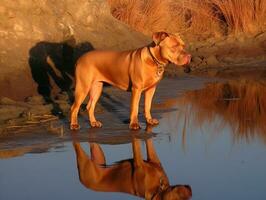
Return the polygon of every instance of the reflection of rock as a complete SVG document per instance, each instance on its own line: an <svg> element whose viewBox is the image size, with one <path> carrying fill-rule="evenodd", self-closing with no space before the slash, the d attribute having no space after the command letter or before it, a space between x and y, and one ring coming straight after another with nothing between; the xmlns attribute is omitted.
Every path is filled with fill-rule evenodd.
<svg viewBox="0 0 266 200"><path fill-rule="evenodd" d="M20 147L16 147L11 149L0 149L0 159L7 159L15 157L18 157L30 152L33 153L37 153L35 152L42 153L47 152L51 147L50 145L46 144L37 145L34 144L32 145Z"/></svg>
<svg viewBox="0 0 266 200"><path fill-rule="evenodd" d="M24 147L20 148L7 150L0 150L0 159L6 159L14 157L22 156L24 154L28 152L30 152L31 148L29 147Z"/></svg>

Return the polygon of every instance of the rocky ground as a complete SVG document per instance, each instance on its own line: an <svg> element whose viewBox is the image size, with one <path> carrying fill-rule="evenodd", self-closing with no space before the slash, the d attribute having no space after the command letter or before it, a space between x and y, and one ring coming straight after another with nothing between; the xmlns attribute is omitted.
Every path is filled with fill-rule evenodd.
<svg viewBox="0 0 266 200"><path fill-rule="evenodd" d="M55 101L58 106L56 114L55 112L54 103L47 104L44 99L41 95L29 97L24 101L15 101L7 97L3 97L0 101L0 135L3 136L12 132L20 131L26 129L39 128L40 126L44 126L47 128L52 128L51 125L52 122L59 120L59 117L63 115L63 112L67 113L70 107L66 98L65 97L61 98L60 97Z"/></svg>

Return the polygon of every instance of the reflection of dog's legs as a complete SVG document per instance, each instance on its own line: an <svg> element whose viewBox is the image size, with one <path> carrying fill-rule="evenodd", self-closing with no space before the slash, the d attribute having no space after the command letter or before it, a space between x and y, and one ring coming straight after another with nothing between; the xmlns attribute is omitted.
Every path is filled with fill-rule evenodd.
<svg viewBox="0 0 266 200"><path fill-rule="evenodd" d="M146 120L147 123L151 125L155 125L159 124L159 121L156 119L152 118L150 110L151 110L151 106L153 97L156 89L156 86L154 86L150 88L145 91L145 95L144 112Z"/></svg>
<svg viewBox="0 0 266 200"><path fill-rule="evenodd" d="M156 153L153 143L152 139L149 139L145 141L146 145L147 157L148 162L151 162L160 164L160 161Z"/></svg>
<svg viewBox="0 0 266 200"><path fill-rule="evenodd" d="M133 138L132 143L133 153L134 163L135 167L140 167L142 165L143 161L142 153L141 152L141 141L139 139Z"/></svg>
<svg viewBox="0 0 266 200"><path fill-rule="evenodd" d="M101 82L94 82L91 88L89 101L87 105L87 107L90 123L92 128L93 127L101 127L102 125L102 123L101 122L96 120L94 113L96 104L101 94L103 86L103 83Z"/></svg>
<svg viewBox="0 0 266 200"><path fill-rule="evenodd" d="M94 162L97 164L102 165L106 165L106 161L103 150L101 148L99 144L95 143L90 143L91 158L93 161Z"/></svg>
<svg viewBox="0 0 266 200"><path fill-rule="evenodd" d="M83 175L81 174L84 170L86 166L86 163L90 162L89 156L86 153L83 149L80 143L76 142L73 142L73 144L76 154L77 164L79 171L80 178Z"/></svg>
<svg viewBox="0 0 266 200"><path fill-rule="evenodd" d="M143 184L145 181L145 172L144 163L141 151L141 142L139 139L133 138L132 143L133 152L134 166L133 180L134 186L137 191L141 189L142 188L143 190Z"/></svg>
<svg viewBox="0 0 266 200"><path fill-rule="evenodd" d="M93 184L99 180L102 174L101 175L101 170L97 164L89 157L83 149L79 142L73 142L73 144L76 154L77 165L80 181L85 185L89 184Z"/></svg>

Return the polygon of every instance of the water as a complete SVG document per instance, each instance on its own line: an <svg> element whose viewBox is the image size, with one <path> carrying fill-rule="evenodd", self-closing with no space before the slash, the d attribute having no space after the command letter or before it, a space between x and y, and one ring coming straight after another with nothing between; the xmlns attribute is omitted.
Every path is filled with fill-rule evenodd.
<svg viewBox="0 0 266 200"><path fill-rule="evenodd" d="M115 112L105 112L98 115L105 125L103 129L91 131L85 123L87 119L81 117L83 128L78 134L72 135L66 132L64 137L52 136L38 136L31 134L18 138L2 139L1 158L4 154L6 159L0 159L0 200L31 199L139 199L139 197L119 192L101 192L108 190L119 191L123 187L132 191L149 189L152 183L162 188L166 185L160 183L160 179L168 180L170 185L189 185L192 190L192 199L254 199L259 200L265 199L266 193L266 140L265 123L266 110L264 96L264 82L236 80L211 83L199 89L207 80L195 78L186 78L178 80L165 80L160 87L155 101L154 110L155 116L160 117L160 125L145 131L145 123L141 124L143 128L138 134L127 130L127 125L120 121L127 116L127 106L114 105ZM134 188L128 186L127 172L131 172L132 166L128 160L133 158L133 144L136 150L135 161L141 150L144 160L147 155L146 148L148 144L149 151L157 154L158 159L162 166L148 164L149 170L144 173L152 182L146 187L143 177ZM95 155L99 160L103 154L96 150L102 149L106 160L106 167L94 173L91 167L77 168L77 160L78 152L74 148L84 150L90 156L89 143L96 151ZM104 182L95 182L97 177L91 179L91 174L101 174L102 173L107 177ZM83 178L79 179L79 170L84 173ZM136 177L141 175L141 171L135 169L135 173L140 173ZM150 189L152 195L159 191ZM108 103L103 99L104 105L108 107ZM117 166L119 173L114 173ZM128 167L129 171L122 171ZM185 94L181 95L185 90Z"/></svg>

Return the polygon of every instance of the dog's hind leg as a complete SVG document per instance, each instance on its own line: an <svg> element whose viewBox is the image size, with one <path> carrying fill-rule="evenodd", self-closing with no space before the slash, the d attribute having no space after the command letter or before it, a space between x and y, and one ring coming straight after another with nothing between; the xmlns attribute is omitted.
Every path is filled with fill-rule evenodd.
<svg viewBox="0 0 266 200"><path fill-rule="evenodd" d="M87 107L90 123L91 127L98 127L96 128L102 127L102 123L101 122L96 120L94 113L96 104L99 99L100 96L102 91L103 85L103 83L101 82L94 82L92 85L89 96L89 101L87 105Z"/></svg>
<svg viewBox="0 0 266 200"><path fill-rule="evenodd" d="M79 109L82 103L86 97L89 91L89 86L84 86L87 84L82 84L80 80L77 80L76 84L75 93L75 99L74 103L71 108L71 112L70 119L71 120L70 127L71 130L78 130L80 127L78 123L78 115Z"/></svg>

